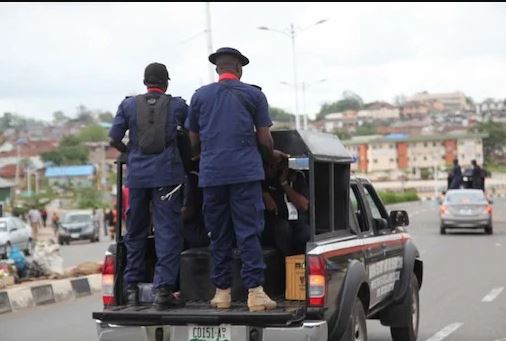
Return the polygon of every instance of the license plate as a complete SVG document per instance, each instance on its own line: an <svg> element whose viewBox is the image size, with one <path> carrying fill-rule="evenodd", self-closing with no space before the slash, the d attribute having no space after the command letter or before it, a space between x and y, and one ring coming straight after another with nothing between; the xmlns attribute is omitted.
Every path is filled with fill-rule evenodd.
<svg viewBox="0 0 506 341"><path fill-rule="evenodd" d="M472 215L472 210L461 209L460 212L460 214L465 215Z"/></svg>
<svg viewBox="0 0 506 341"><path fill-rule="evenodd" d="M78 233L71 233L71 238L75 238L73 239L78 238L80 237L80 234Z"/></svg>
<svg viewBox="0 0 506 341"><path fill-rule="evenodd" d="M231 325L222 325L218 326L189 326L189 334L188 341L231 341Z"/></svg>

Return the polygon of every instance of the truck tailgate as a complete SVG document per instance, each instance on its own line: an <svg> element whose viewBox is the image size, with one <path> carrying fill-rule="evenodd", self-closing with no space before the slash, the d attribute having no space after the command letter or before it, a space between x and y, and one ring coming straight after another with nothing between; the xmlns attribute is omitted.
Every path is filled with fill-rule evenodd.
<svg viewBox="0 0 506 341"><path fill-rule="evenodd" d="M161 325L178 325L191 324L210 325L229 324L259 326L273 326L288 325L302 321L305 315L305 307L304 302L292 301L278 301L278 305L277 309L258 312L250 312L244 303L234 303L230 309L218 309L212 308L206 303L187 303L184 308L173 309L162 311L158 311L150 305L131 307L124 306L108 307L103 312L93 312L93 318L104 322L121 325L138 326Z"/></svg>

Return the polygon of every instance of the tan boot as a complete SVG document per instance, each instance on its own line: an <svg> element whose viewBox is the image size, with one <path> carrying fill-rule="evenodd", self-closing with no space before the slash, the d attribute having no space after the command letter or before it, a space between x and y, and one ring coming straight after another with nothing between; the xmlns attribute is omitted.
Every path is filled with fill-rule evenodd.
<svg viewBox="0 0 506 341"><path fill-rule="evenodd" d="M231 288L225 289L221 289L217 288L216 291L214 298L210 301L211 306L220 309L226 309L230 308L231 304Z"/></svg>
<svg viewBox="0 0 506 341"><path fill-rule="evenodd" d="M277 305L275 301L271 300L267 294L264 291L262 286L257 287L249 289L248 302L248 307L251 312L267 310L271 309L275 309Z"/></svg>

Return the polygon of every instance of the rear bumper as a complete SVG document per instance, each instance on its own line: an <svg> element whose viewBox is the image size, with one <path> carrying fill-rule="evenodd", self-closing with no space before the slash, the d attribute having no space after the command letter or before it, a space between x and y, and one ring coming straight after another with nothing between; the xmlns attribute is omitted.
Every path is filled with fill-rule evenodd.
<svg viewBox="0 0 506 341"><path fill-rule="evenodd" d="M265 341L269 340L284 341L327 341L328 337L327 323L324 321L304 321L302 325L293 327L268 327L264 328L245 326L232 326L231 331L231 336L233 341L243 341L252 340L250 336L252 332L259 336L257 341ZM156 334L164 333L162 340L167 341L172 341L189 340L188 334L190 326L171 326L167 325L161 326L123 326L110 324L96 320L98 337L99 341L135 341L139 340L156 341Z"/></svg>
<svg viewBox="0 0 506 341"><path fill-rule="evenodd" d="M488 218L465 219L450 218L443 218L445 219L441 219L441 225L445 227L446 228L482 228L486 226L491 226L491 220Z"/></svg>

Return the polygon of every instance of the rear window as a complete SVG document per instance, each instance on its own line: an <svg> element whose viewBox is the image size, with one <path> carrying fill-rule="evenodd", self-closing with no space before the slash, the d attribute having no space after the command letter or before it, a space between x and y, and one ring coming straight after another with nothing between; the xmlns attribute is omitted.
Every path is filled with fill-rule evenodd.
<svg viewBox="0 0 506 341"><path fill-rule="evenodd" d="M91 221L91 216L89 215L69 215L65 217L63 222L68 224L77 223L86 223Z"/></svg>
<svg viewBox="0 0 506 341"><path fill-rule="evenodd" d="M486 203L486 200L484 196L483 192L473 192L461 193L455 192L457 193L448 193L446 198L446 202L450 204L479 204Z"/></svg>

